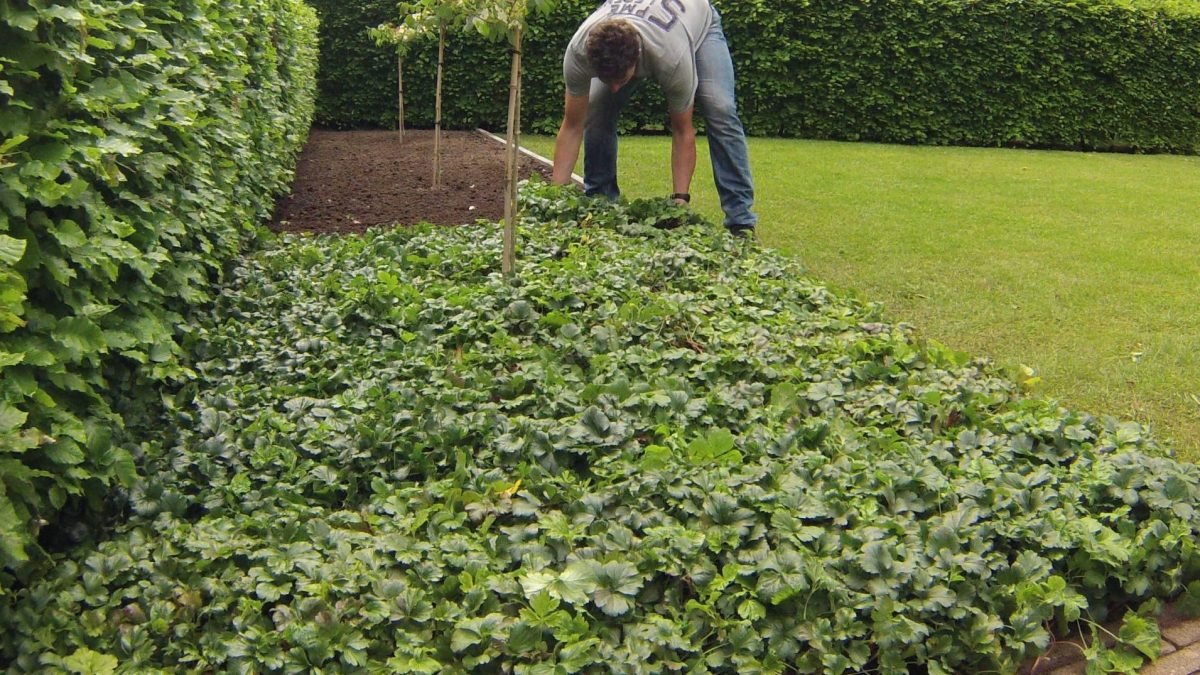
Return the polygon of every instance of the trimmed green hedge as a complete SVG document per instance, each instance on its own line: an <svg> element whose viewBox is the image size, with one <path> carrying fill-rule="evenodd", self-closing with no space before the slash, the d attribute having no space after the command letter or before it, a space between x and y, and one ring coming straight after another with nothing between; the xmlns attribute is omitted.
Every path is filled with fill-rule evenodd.
<svg viewBox="0 0 1200 675"><path fill-rule="evenodd" d="M285 190L310 124L315 98L316 14L299 0L200 0L184 3L161 0L70 0L62 3L0 3L0 566L15 569L35 551L38 534L68 504L97 507L112 484L136 479L135 452L122 434L124 416L116 401L139 384L187 375L178 360L177 331L188 305L207 299L226 262L252 237L273 208L271 195ZM0 574L0 595L8 584Z"/></svg>
<svg viewBox="0 0 1200 675"><path fill-rule="evenodd" d="M1167 0L1064 2L1060 0L953 0L880 2L865 0L725 0L716 2L723 15L735 64L744 123L752 134L907 143L1122 149L1195 153L1200 147L1200 96L1193 85L1200 75L1200 9L1192 3ZM318 123L335 127L395 125L395 63L390 50L370 44L365 27L394 18L391 0L314 1L325 17ZM448 48L444 122L451 126L503 126L508 60L504 50L473 35L454 36ZM595 5L595 1L565 0L549 17L534 17L525 55L524 129L553 133L561 117L561 52L577 24ZM406 118L415 126L432 125L433 46L415 48L406 66ZM639 94L625 118L628 125L661 129L664 109L658 96Z"/></svg>
<svg viewBox="0 0 1200 675"><path fill-rule="evenodd" d="M321 18L321 56L315 124L335 128L396 127L396 55L391 47L377 47L367 35L366 28L397 19L394 0L309 0ZM443 125L450 128L486 128L503 131L507 120L510 61L507 44L490 41L471 30L448 36L446 55L447 76L443 84ZM595 0L562 0L549 15L532 14L523 44L523 129L550 133L558 129L562 110L562 50L578 25L596 5ZM433 127L434 115L434 85L436 77L436 39L414 45L405 62L405 124L417 127ZM665 115L661 97L648 86L637 95L638 104L628 111L623 121L627 127L661 126Z"/></svg>

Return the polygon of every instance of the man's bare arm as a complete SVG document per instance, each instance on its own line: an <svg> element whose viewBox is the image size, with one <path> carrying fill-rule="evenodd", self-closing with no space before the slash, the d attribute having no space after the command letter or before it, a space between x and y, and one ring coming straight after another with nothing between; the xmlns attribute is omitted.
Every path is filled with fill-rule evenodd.
<svg viewBox="0 0 1200 675"><path fill-rule="evenodd" d="M677 193L689 193L696 162L696 136L693 124L693 106L682 112L670 114L670 120L672 139L671 163L673 191Z"/></svg>
<svg viewBox="0 0 1200 675"><path fill-rule="evenodd" d="M563 120L556 138L553 161L552 183L564 185L570 184L582 141L588 104L588 96L574 96L567 92L565 96Z"/></svg>

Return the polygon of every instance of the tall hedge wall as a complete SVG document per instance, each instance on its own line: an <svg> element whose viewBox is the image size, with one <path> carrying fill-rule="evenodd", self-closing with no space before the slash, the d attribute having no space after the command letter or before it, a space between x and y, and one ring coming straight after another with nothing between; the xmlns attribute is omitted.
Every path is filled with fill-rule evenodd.
<svg viewBox="0 0 1200 675"><path fill-rule="evenodd" d="M225 262L256 232L258 222L272 212L272 195L285 189L311 121L315 96L317 29L315 12L298 0L62 0L58 2L0 2L0 566L19 571L40 531L65 504L96 504L112 484L136 479L135 450L122 435L123 417L114 402L139 383L181 376L176 339L186 307L206 299ZM0 573L0 595L7 584Z"/></svg>
<svg viewBox="0 0 1200 675"><path fill-rule="evenodd" d="M735 63L744 122L753 134L908 143L1033 146L1187 152L1200 150L1200 28L1200 4L1178 0L714 0L723 15ZM364 29L392 17L391 0L313 0L325 20L318 123L335 127L394 125L395 65L390 51L370 45ZM444 120L454 126L498 126L503 123L507 54L472 35L451 38ZM595 7L595 0L564 0L550 16L535 18L526 49L524 128L546 132L555 130L561 114L561 52L579 20ZM432 124L433 48L427 45L411 56L406 67L407 117L415 126ZM629 125L662 126L661 99L639 94L626 118Z"/></svg>

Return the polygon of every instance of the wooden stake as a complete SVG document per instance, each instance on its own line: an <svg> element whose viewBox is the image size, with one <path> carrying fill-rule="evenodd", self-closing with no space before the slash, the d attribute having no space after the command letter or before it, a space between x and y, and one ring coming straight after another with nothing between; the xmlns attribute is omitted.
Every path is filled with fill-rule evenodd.
<svg viewBox="0 0 1200 675"><path fill-rule="evenodd" d="M404 139L404 97L403 74L403 57L398 55L398 133L399 141L402 143Z"/></svg>
<svg viewBox="0 0 1200 675"><path fill-rule="evenodd" d="M507 133L506 179L504 245L502 260L502 271L505 276L512 276L515 272L515 250L517 203L517 165L519 142L520 116L520 77L522 29L518 27L515 31L513 42L512 63L510 81L510 94Z"/></svg>
<svg viewBox="0 0 1200 675"><path fill-rule="evenodd" d="M446 32L445 23L439 25L439 36L438 59L435 100L435 128L434 151L434 165L433 188L441 188L441 135L442 113L442 89L444 66L444 52Z"/></svg>

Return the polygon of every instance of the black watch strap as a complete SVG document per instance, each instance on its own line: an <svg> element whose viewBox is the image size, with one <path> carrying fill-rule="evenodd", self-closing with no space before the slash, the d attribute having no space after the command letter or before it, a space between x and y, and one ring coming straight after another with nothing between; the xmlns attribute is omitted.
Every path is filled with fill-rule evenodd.
<svg viewBox="0 0 1200 675"><path fill-rule="evenodd" d="M681 200L690 203L690 193L673 193L670 197L675 200Z"/></svg>

